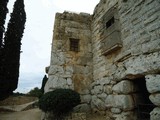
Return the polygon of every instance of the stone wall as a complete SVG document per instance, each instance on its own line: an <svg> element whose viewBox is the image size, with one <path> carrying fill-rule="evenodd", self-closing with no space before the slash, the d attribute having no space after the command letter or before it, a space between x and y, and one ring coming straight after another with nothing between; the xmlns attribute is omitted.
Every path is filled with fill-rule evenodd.
<svg viewBox="0 0 160 120"><path fill-rule="evenodd" d="M83 111L89 111L91 106L92 112L98 113L106 115L110 118L117 120L136 120L138 115L137 110L138 104L142 102L146 103L146 99L151 101L156 107L152 110L150 120L156 120L160 119L160 87L159 89L160 83L160 42L160 4L159 0L100 0L100 1L95 8L93 15L82 13L79 14L66 12L62 13L57 13L55 19L53 40L52 44L51 61L48 76L49 74L49 79L45 87L45 92L53 90L56 88L70 88L75 90L81 94L81 98L82 104L75 109ZM80 39L80 47L78 52L70 51L70 45L69 38ZM147 90L141 95L141 84ZM145 99L143 97L145 94Z"/></svg>
<svg viewBox="0 0 160 120"><path fill-rule="evenodd" d="M94 10L92 26L92 40L93 62L93 77L94 81L91 86L91 95L92 93L91 107L95 112L106 113L110 116L117 120L129 120L136 119L135 117L137 116L135 110L137 106L136 100L139 100L139 96L136 90L136 86L134 84L135 79L144 77L148 79L148 76L154 76L153 74L157 74L157 76L160 72L160 21L160 2L157 0L101 0ZM113 51L106 55L103 55L101 45L103 41L104 33L106 30L105 25L103 21L105 16L114 7L118 10L116 12L111 14L118 14L118 19L116 15L116 19L118 20L120 26L110 26L121 31L119 36L122 42L122 48ZM157 102L159 93L148 90L151 94L149 98L156 106L160 106ZM151 78L152 80L145 79L147 81L151 81L153 82L151 86L148 84L150 87L147 86L147 88L157 89L155 82L159 87L160 84ZM159 109L159 107L151 111L151 116L156 114ZM153 117L151 118L155 120L159 120ZM109 40L110 36L106 39ZM160 113L159 110L157 117ZM156 76L157 81L159 80Z"/></svg>
<svg viewBox="0 0 160 120"><path fill-rule="evenodd" d="M54 31L52 44L51 59L50 67L48 73L49 78L48 81L45 86L45 92L51 91L57 88L68 88L73 89L80 93L81 94L83 106L87 107L89 109L88 103L89 103L91 97L89 93L89 86L93 80L92 75L92 61L91 40L91 17L89 14L83 13L78 14L78 13L65 12L63 13L57 13L55 18ZM79 51L71 51L70 48L70 38L79 39Z"/></svg>

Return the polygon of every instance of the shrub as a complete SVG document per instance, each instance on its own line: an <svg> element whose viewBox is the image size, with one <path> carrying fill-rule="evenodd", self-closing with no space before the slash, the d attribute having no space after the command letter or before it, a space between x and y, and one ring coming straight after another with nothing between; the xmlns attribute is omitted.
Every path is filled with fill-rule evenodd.
<svg viewBox="0 0 160 120"><path fill-rule="evenodd" d="M37 97L39 98L43 95L42 90L37 87L36 87L32 89L27 93L28 96Z"/></svg>
<svg viewBox="0 0 160 120"><path fill-rule="evenodd" d="M70 89L56 89L56 90L49 92L43 95L39 100L39 107L42 111L47 112L54 112L52 113L56 116L61 116L65 115L70 112L73 108L74 107L80 103L80 97L79 93L76 92Z"/></svg>

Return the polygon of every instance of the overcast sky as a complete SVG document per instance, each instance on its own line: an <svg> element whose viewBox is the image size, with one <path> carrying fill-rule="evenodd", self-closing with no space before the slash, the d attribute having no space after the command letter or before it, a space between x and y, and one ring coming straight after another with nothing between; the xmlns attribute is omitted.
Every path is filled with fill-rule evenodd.
<svg viewBox="0 0 160 120"><path fill-rule="evenodd" d="M50 60L51 47L52 39L52 34L54 22L55 13L58 12L64 12L64 10L78 12L84 12L92 14L94 9L94 8L99 1L100 0L24 0L25 4L25 9L27 16L26 25L22 42L21 50L24 51L21 53L20 66L20 74L18 87L16 91L25 93L34 88L35 87L41 87L42 80L44 75L45 75L45 66L49 66ZM12 12L12 7L15 1L16 0L10 0L9 5L8 3L9 12ZM9 18L9 13L7 18L8 20Z"/></svg>

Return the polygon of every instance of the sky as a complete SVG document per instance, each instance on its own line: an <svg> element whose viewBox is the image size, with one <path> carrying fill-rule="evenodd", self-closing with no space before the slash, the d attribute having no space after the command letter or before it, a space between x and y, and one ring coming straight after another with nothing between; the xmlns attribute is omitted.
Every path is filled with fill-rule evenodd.
<svg viewBox="0 0 160 120"><path fill-rule="evenodd" d="M72 11L77 13L82 12L88 13L92 14L95 7L98 4L99 0L24 0L26 14L27 16L24 33L23 35L22 42L21 51L24 51L21 53L20 64L20 73L18 87L15 92L27 93L28 92L35 87L41 87L42 80L45 74L45 67L50 65L51 45L52 41L53 29L55 13L59 12L62 13L66 10L67 11ZM8 4L9 12L7 16L7 20L9 20L10 13L12 12L13 6L15 0L10 0Z"/></svg>

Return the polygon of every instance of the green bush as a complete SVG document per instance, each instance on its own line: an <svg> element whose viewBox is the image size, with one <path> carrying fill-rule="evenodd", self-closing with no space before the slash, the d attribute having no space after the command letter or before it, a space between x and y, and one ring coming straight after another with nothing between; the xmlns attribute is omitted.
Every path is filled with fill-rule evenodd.
<svg viewBox="0 0 160 120"><path fill-rule="evenodd" d="M80 104L80 97L79 93L76 92L70 89L56 89L56 90L49 92L43 95L39 100L39 107L42 111L47 112L51 112L56 116L61 116L65 115L70 112L73 108L79 104Z"/></svg>
<svg viewBox="0 0 160 120"><path fill-rule="evenodd" d="M32 89L26 94L29 96L36 97L40 98L43 94L42 90L37 87L36 87Z"/></svg>

